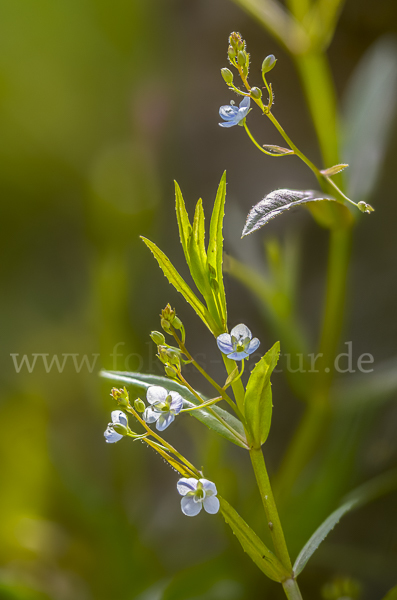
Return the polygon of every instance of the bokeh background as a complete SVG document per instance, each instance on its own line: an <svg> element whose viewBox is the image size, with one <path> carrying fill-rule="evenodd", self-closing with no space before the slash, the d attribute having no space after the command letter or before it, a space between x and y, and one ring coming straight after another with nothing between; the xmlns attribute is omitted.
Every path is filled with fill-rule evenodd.
<svg viewBox="0 0 397 600"><path fill-rule="evenodd" d="M219 73L226 64L227 35L234 30L242 31L253 58L253 74L267 54L275 53L279 60L271 78L275 89L277 117L304 152L320 165L319 149L292 61L254 19L228 0L145 0L0 0L0 80L1 290L0 598L24 600L144 600L282 598L280 591L269 585L244 554L221 518L201 516L190 521L180 512L175 473L145 446L126 441L109 447L102 436L114 406L109 395L110 385L97 377L101 367L161 373L148 333L159 328L159 311L168 302L175 306L187 329L190 347L219 381L223 378L214 339L165 279L138 235L154 239L186 276L174 213L173 178L180 183L189 212L201 196L208 216L222 172L226 169L228 181L225 239L227 253L264 271L263 243L266 236L281 240L291 231L300 248L298 306L314 352L323 296L328 235L305 211L289 214L247 240L239 240L244 218L251 206L276 187L313 188L313 176L298 159L266 160L251 144L240 127L225 131L218 126L218 108L232 99ZM397 324L395 164L397 157L397 130L392 101L386 107L373 105L373 117L388 110L383 159L371 200L377 212L361 219L355 234L343 341L352 341L354 354L372 353L379 373L395 364ZM397 582L396 494L392 494L346 518L301 576L303 597L320 599L322 586L336 576L351 577L360 582L364 599L378 599ZM169 439L187 452L197 465L205 464L226 498L262 533L259 501L245 454L216 438L188 417L169 430ZM397 6L394 0L347 0L329 54L341 106L358 63L374 43L396 49ZM392 392L342 435L331 467L337 472L346 457L349 466L340 484L342 492L397 463L397 406ZM274 426L265 451L270 471L275 471L302 412L301 402L291 394L282 373L275 378ZM268 349L276 340L259 304L242 284L226 277L230 325L245 321ZM295 531L293 504L283 516L294 555L327 512L306 532ZM261 143L281 143L277 134L263 119L252 117ZM16 369L13 353L18 365L24 356L47 354L47 370L40 355L33 367ZM361 93L364 97L371 86L364 76ZM191 382L207 391L193 372ZM50 363L55 354L62 367Z"/></svg>

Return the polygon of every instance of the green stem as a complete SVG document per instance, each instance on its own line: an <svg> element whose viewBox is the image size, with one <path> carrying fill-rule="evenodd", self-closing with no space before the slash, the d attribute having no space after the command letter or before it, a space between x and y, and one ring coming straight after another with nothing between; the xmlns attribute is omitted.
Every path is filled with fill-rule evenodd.
<svg viewBox="0 0 397 600"><path fill-rule="evenodd" d="M291 578L287 580L282 583L284 591L288 599L289 600L302 600L302 596L296 580Z"/></svg>
<svg viewBox="0 0 397 600"><path fill-rule="evenodd" d="M275 550L275 552L281 563L285 566L288 571L292 571L292 567L285 539L274 498L269 479L263 455L261 448L250 448L250 455L251 461L265 511Z"/></svg>
<svg viewBox="0 0 397 600"><path fill-rule="evenodd" d="M251 140L259 150L269 156L273 157L277 157L290 156L294 153L293 151L286 153L274 153L267 151L263 148L260 145L255 139L252 135L246 124L246 122L244 122L244 127L248 135Z"/></svg>

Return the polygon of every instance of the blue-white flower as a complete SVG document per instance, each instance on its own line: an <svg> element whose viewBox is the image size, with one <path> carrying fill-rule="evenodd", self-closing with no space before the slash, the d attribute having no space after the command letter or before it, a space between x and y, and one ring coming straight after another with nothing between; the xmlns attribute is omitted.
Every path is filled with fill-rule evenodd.
<svg viewBox="0 0 397 600"><path fill-rule="evenodd" d="M120 410L116 410L111 412L112 423L109 423L107 428L104 434L107 443L114 443L118 441L125 435L128 433L128 420L125 414Z"/></svg>
<svg viewBox="0 0 397 600"><path fill-rule="evenodd" d="M146 409L143 414L143 418L148 424L156 422L156 426L157 430L162 431L168 427L174 420L176 415L180 412L183 407L183 399L180 394L174 391L169 392L164 388L160 386L150 386L147 391L147 400L151 406Z"/></svg>
<svg viewBox="0 0 397 600"><path fill-rule="evenodd" d="M223 333L217 337L217 344L222 353L226 354L228 358L235 360L242 360L249 357L249 355L256 351L260 344L259 338L252 338L252 332L243 324L239 324L231 330L231 334Z"/></svg>
<svg viewBox="0 0 397 600"><path fill-rule="evenodd" d="M221 106L219 110L219 114L225 122L218 124L222 127L231 127L239 124L247 115L250 109L250 97L246 95L237 108L234 104Z"/></svg>
<svg viewBox="0 0 397 600"><path fill-rule="evenodd" d="M206 479L182 478L177 483L178 492L184 497L181 500L181 508L183 513L188 516L195 516L200 512L203 506L206 512L210 514L215 514L219 511L220 505L219 499L217 497L217 490L215 484Z"/></svg>

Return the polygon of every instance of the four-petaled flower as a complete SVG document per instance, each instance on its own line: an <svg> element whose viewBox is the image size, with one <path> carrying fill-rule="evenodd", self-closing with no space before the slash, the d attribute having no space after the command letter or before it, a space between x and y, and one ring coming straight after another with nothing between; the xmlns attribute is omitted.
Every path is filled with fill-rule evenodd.
<svg viewBox="0 0 397 600"><path fill-rule="evenodd" d="M112 423L109 423L107 428L104 434L107 443L114 443L120 440L123 436L127 434L128 430L128 420L125 414L120 410L115 410L111 412Z"/></svg>
<svg viewBox="0 0 397 600"><path fill-rule="evenodd" d="M249 111L250 107L250 97L246 95L237 108L234 104L221 106L219 110L219 114L225 122L218 124L222 127L231 127L239 124L247 115Z"/></svg>
<svg viewBox="0 0 397 600"><path fill-rule="evenodd" d="M168 427L174 420L176 415L180 412L183 406L183 399L180 394L174 391L169 392L164 388L160 386L150 386L147 391L147 400L151 406L146 409L143 414L143 418L148 424L156 422L156 429L162 431Z"/></svg>
<svg viewBox="0 0 397 600"><path fill-rule="evenodd" d="M220 503L217 497L217 490L215 484L206 479L182 478L177 483L178 492L184 497L181 500L181 508L183 513L188 516L195 516L200 512L203 506L206 512L210 514L215 514L219 511Z"/></svg>
<svg viewBox="0 0 397 600"><path fill-rule="evenodd" d="M231 330L231 334L223 333L217 337L217 344L222 353L226 354L228 358L235 360L242 360L249 357L249 355L256 351L260 344L259 338L252 338L252 332L243 324L239 324Z"/></svg>

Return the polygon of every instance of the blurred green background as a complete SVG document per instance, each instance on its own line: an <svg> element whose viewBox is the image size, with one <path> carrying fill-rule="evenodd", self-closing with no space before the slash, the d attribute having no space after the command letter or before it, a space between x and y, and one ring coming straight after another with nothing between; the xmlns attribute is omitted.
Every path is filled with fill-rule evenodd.
<svg viewBox="0 0 397 600"><path fill-rule="evenodd" d="M219 381L224 377L214 340L165 279L139 238L140 233L154 239L186 276L174 213L173 178L180 183L190 213L201 195L208 216L223 169L228 173L225 243L227 253L263 270L263 231L241 242L242 223L251 206L276 187L312 188L315 184L311 173L295 158L277 161L260 156L239 127L227 131L218 127L218 108L233 98L219 75L226 62L227 35L234 30L242 31L253 58L253 76L266 54L275 53L279 60L271 78L276 94L275 113L295 142L319 165L321 157L293 63L261 27L228 0L157 0L0 0L0 78L1 292L0 507L0 598L27 600L145 600L279 598L282 592L269 585L244 554L220 517L185 518L180 512L175 473L143 445L125 442L108 447L102 435L114 406L109 395L110 386L97 378L100 367L161 373L148 333L159 328L159 311L168 302L175 306L187 329L189 346ZM390 109L383 163L371 201L377 212L362 219L355 233L344 340L352 340L355 357L366 351L375 356L375 371L396 354L397 322L395 165L397 157L397 120ZM352 577L361 582L364 599L379 599L397 580L396 497L395 493L346 518L301 576L303 597L319 599L322 585L337 575ZM182 419L169 432L169 438L199 466L204 463L224 496L262 532L259 501L245 454L215 438L192 419ZM337 471L345 459L350 465L340 483L342 492L397 463L397 407L392 393L387 401L371 409L353 428L337 426L338 451L329 450L331 467ZM395 50L397 27L396 0L347 0L329 54L341 104L357 64L376 40ZM266 234L283 239L287 230L300 240L301 254L299 306L312 343L320 317L327 249L327 235L304 210L281 218L268 226ZM303 409L280 375L275 378L274 423L265 454L271 471L275 471ZM251 293L227 276L230 325L245 322L261 340L264 351L276 341ZM324 516L297 531L293 505L284 517L289 545L295 554ZM281 143L269 123L253 118L263 143ZM15 368L26 354L33 368ZM191 382L206 391L193 372ZM60 366L50 361L57 354Z"/></svg>

